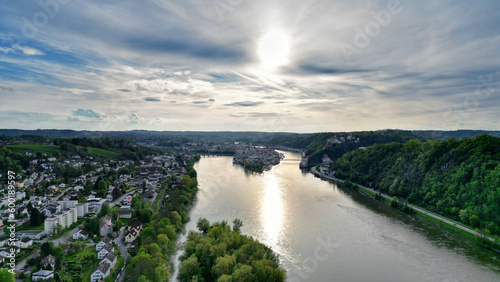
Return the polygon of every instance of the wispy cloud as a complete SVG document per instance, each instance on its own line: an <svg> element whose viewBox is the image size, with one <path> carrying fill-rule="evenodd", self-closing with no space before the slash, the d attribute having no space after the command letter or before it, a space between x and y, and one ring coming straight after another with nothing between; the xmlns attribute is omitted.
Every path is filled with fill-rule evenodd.
<svg viewBox="0 0 500 282"><path fill-rule="evenodd" d="M73 110L73 115L76 116L92 118L102 118L103 116L102 114L98 113L91 109L86 110L82 109L78 109L74 111Z"/></svg>
<svg viewBox="0 0 500 282"><path fill-rule="evenodd" d="M36 26L35 36L27 37L22 30L26 28L23 18L30 20L36 12L45 13L35 1L20 5L15 1L3 1L0 23L0 111L11 120L0 119L0 127L29 126L34 127L125 130L140 127L159 130L176 126L183 130L262 130L262 119L288 120L278 130L303 132L394 128L421 128L454 129L458 127L500 129L497 110L500 105L500 67L498 31L500 3L494 1L430 2L400 1L401 12L391 14L391 19L381 24L377 15L388 8L387 1L308 1L288 0L244 2L220 17L210 1L158 1L144 2L124 0L120 1L69 1L43 26ZM280 30L289 37L288 63L272 69L264 68L258 46L266 32ZM464 105L464 101L473 101L475 106L458 113L469 116L459 125L444 118L442 114ZM474 100L476 90L481 84L480 78L492 76L487 89L497 90L481 100ZM51 116L31 114L17 114L17 118L25 123L12 123L13 109L22 109L27 113L35 113L42 109ZM357 48L348 61L342 47L344 43ZM366 27L378 23L379 27L371 31Z"/></svg>

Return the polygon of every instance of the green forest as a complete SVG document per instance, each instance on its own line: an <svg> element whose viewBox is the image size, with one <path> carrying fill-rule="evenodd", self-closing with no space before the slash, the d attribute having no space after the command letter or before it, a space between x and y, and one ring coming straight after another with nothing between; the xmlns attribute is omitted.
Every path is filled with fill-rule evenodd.
<svg viewBox="0 0 500 282"><path fill-rule="evenodd" d="M403 144L399 143L379 144L363 149L359 149L348 153L336 160L332 167L337 173L337 177L368 186L370 183L382 192L401 199L462 222L488 234L500 236L500 138L487 135L481 135L473 138L465 138L460 140L453 138L441 142L437 141L420 142L413 140Z"/></svg>
<svg viewBox="0 0 500 282"><path fill-rule="evenodd" d="M232 228L228 225L226 221L218 222L211 225L207 219L202 218L198 221L197 226L201 233L197 232L189 232L184 254L181 258L182 263L179 270L178 281L214 281L223 282L236 281L240 282L263 281L285 281L287 272L279 267L279 261L278 257L271 249L248 236L239 234L242 223L239 219L234 219Z"/></svg>
<svg viewBox="0 0 500 282"><path fill-rule="evenodd" d="M201 157L197 156L186 163L186 169L189 173L183 176L180 183L180 187L169 191L171 201L162 206L159 211L155 213L147 207L143 207L138 199L134 198L132 208L135 213L139 215L144 225L143 230L138 238L139 242L139 247L131 252L133 257L127 265L125 281L166 281L170 276L168 268L170 257L175 251L175 242L177 238L177 234L181 231L183 224L189 221L187 214L188 209L192 202L195 198L198 187L196 171L193 168L194 164Z"/></svg>

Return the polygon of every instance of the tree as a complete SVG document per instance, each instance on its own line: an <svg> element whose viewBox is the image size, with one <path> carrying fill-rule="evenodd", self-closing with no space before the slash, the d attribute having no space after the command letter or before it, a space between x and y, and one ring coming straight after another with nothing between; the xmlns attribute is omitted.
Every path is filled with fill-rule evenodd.
<svg viewBox="0 0 500 282"><path fill-rule="evenodd" d="M218 257L216 261L216 265L214 266L212 270L217 276L221 276L225 274L229 275L236 264L236 258L234 255L230 255L232 256L226 254L224 257Z"/></svg>
<svg viewBox="0 0 500 282"><path fill-rule="evenodd" d="M206 234L210 226L210 225L209 221L205 218L199 218L198 223L197 221L197 226L198 230L199 230L205 234Z"/></svg>
<svg viewBox="0 0 500 282"><path fill-rule="evenodd" d="M62 232L63 228L61 224L59 223L57 223L55 231L56 231L56 234L60 234L58 233Z"/></svg>
<svg viewBox="0 0 500 282"><path fill-rule="evenodd" d="M237 270L232 274L234 282L235 281L246 282L250 282L254 280L254 276L252 273L252 267L248 265L243 265L242 267Z"/></svg>
<svg viewBox="0 0 500 282"><path fill-rule="evenodd" d="M109 205L106 203L104 203L104 205L103 203L99 214L98 217L102 217L108 214L110 211Z"/></svg>
<svg viewBox="0 0 500 282"><path fill-rule="evenodd" d="M43 222L44 220L43 215L37 208L33 208L31 209L30 222L30 226L37 227L35 226L40 226Z"/></svg>
<svg viewBox="0 0 500 282"><path fill-rule="evenodd" d="M122 194L122 193L119 187L120 186L116 186L113 190L112 192L113 200L115 200L123 195Z"/></svg>
<svg viewBox="0 0 500 282"><path fill-rule="evenodd" d="M161 265L156 267L155 270L155 280L153 281L168 281L168 279L170 276L167 266L165 264L161 264Z"/></svg>
<svg viewBox="0 0 500 282"><path fill-rule="evenodd" d="M14 274L10 273L7 269L0 269L0 281L5 282L15 282L15 278Z"/></svg>
<svg viewBox="0 0 500 282"><path fill-rule="evenodd" d="M50 254L53 254L53 243L51 242L46 242L42 244L40 248L41 252L41 257L45 257Z"/></svg>
<svg viewBox="0 0 500 282"><path fill-rule="evenodd" d="M472 215L469 219L471 225L476 228L480 227L480 222L481 222L480 218L476 215Z"/></svg>
<svg viewBox="0 0 500 282"><path fill-rule="evenodd" d="M182 282L186 281L191 281L194 275L195 276L200 277L201 273L200 264L196 256L193 256L183 262L182 263L179 269L178 280Z"/></svg>
<svg viewBox="0 0 500 282"><path fill-rule="evenodd" d="M459 211L459 216L462 221L463 222L467 224L468 224L468 218L469 220L468 211L464 209Z"/></svg>
<svg viewBox="0 0 500 282"><path fill-rule="evenodd" d="M236 218L233 222L233 231L240 232L241 227L243 226L243 222L240 219Z"/></svg>
<svg viewBox="0 0 500 282"><path fill-rule="evenodd" d="M233 280L231 275L223 275L216 281L219 282L232 282Z"/></svg>

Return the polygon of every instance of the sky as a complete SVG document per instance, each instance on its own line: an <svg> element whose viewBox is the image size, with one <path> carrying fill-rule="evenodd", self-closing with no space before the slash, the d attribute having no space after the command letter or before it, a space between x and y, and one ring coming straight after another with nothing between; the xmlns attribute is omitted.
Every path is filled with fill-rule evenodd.
<svg viewBox="0 0 500 282"><path fill-rule="evenodd" d="M471 1L425 1L396 0L386 1L210 0L89 0L85 1L67 0L16 1L0 0L0 128L99 130L133 130L312 132L350 131L392 129L435 129L439 130L478 129L500 130L500 2L495 0Z"/></svg>

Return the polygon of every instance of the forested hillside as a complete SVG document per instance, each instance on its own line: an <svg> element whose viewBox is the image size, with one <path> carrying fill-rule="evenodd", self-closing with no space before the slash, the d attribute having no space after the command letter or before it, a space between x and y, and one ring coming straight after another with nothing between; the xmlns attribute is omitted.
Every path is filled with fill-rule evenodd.
<svg viewBox="0 0 500 282"><path fill-rule="evenodd" d="M475 228L484 229L486 233L500 235L500 138L487 135L459 140L452 138L443 142L433 141L424 142L412 141L403 144L397 143L371 146L365 149L359 149L346 154L337 160L333 165L333 170L337 170L337 177L350 180L359 184L368 185L370 181L382 192L407 200L436 212L463 222Z"/></svg>
<svg viewBox="0 0 500 282"><path fill-rule="evenodd" d="M161 153L161 150L155 148L140 146L134 142L122 139L96 138L75 138L71 139L59 138L50 138L34 135L24 135L16 137L3 137L0 141L0 148L4 147L23 156L27 151L36 154L45 154L56 157L63 156L67 156L80 155L81 157L92 156L99 158L114 159L122 159L141 160L148 155Z"/></svg>

